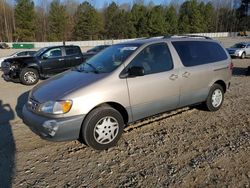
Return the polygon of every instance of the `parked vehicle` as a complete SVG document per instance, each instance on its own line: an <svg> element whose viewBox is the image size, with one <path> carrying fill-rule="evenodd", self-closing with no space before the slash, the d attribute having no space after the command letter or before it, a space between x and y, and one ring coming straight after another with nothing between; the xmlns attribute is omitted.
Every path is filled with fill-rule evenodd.
<svg viewBox="0 0 250 188"><path fill-rule="evenodd" d="M51 76L59 73L69 69L82 63L83 61L83 56L79 47L77 46L54 46L52 47L46 47L41 49L31 57L20 57L10 58L5 60L2 65L2 69L4 73L3 78L8 81L11 80L19 80L22 84L27 85L32 85L36 84L39 80L39 78L47 78Z"/></svg>
<svg viewBox="0 0 250 188"><path fill-rule="evenodd" d="M9 49L10 48L8 44L6 43L0 43L0 49Z"/></svg>
<svg viewBox="0 0 250 188"><path fill-rule="evenodd" d="M238 43L227 49L227 50L231 57L238 57L242 59L243 59L247 56L250 56L250 42L240 42L242 43Z"/></svg>
<svg viewBox="0 0 250 188"><path fill-rule="evenodd" d="M154 115L179 108L196 104L204 105L210 111L214 111L219 110L222 105L224 98L224 94L230 86L230 81L232 73L232 67L231 58L223 47L217 42L213 40L191 37L177 38L163 38L159 39L153 38L149 39L137 40L114 45L101 52L83 64L62 74L56 76L38 85L30 92L27 104L23 108L23 120L32 130L43 138L54 141L61 141L81 138L87 145L99 150L106 149L115 145L119 139L123 131L124 126L132 122Z"/></svg>
<svg viewBox="0 0 250 188"><path fill-rule="evenodd" d="M0 69L1 67L2 62L9 58L17 57L21 57L32 56L37 52L35 51L18 51L20 52L15 52L15 53L7 57L4 57L0 58Z"/></svg>
<svg viewBox="0 0 250 188"><path fill-rule="evenodd" d="M89 50L85 53L83 53L83 56L85 61L92 57L101 51L110 46L111 45L100 45L98 46L97 46Z"/></svg>

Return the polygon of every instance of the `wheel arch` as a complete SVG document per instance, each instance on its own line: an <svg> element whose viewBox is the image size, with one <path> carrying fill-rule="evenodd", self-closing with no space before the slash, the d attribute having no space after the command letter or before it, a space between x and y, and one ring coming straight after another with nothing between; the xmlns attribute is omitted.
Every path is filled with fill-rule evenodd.
<svg viewBox="0 0 250 188"><path fill-rule="evenodd" d="M221 85L224 91L225 94L227 90L227 86L226 83L222 80L216 80L218 81L214 82L214 84L218 84Z"/></svg>
<svg viewBox="0 0 250 188"><path fill-rule="evenodd" d="M35 69L38 73L40 77L40 70L38 66L33 64L29 65L26 65L26 66L22 68L28 68Z"/></svg>
<svg viewBox="0 0 250 188"><path fill-rule="evenodd" d="M124 121L125 126L129 121L129 114L125 107L119 103L115 102L104 102L102 103L97 105L88 112L85 116L83 120L79 134L79 141L84 143L86 144L83 138L81 133L82 131L84 122L87 116L94 110L99 107L104 106L109 106L113 108L118 111L121 115Z"/></svg>
<svg viewBox="0 0 250 188"><path fill-rule="evenodd" d="M125 124L127 124L129 120L129 116L127 111L125 107L119 103L115 102L105 102L103 103L102 103L96 106L92 109L90 111L87 115L92 111L97 108L103 106L109 106L113 108L119 112L122 116Z"/></svg>

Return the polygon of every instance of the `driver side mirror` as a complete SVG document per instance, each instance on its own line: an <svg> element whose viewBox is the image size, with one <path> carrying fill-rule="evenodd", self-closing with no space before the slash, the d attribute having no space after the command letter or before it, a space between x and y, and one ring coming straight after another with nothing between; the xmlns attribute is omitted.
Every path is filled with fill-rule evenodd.
<svg viewBox="0 0 250 188"><path fill-rule="evenodd" d="M145 75L145 71L143 67L138 66L134 66L134 67L129 68L128 72L129 74L129 76L133 77L140 76L144 76Z"/></svg>
<svg viewBox="0 0 250 188"><path fill-rule="evenodd" d="M134 66L127 69L123 69L125 70L120 74L120 78L124 78L133 77L143 76L145 75L145 71L143 67L138 66Z"/></svg>
<svg viewBox="0 0 250 188"><path fill-rule="evenodd" d="M49 58L46 56L42 56L41 59L46 60Z"/></svg>

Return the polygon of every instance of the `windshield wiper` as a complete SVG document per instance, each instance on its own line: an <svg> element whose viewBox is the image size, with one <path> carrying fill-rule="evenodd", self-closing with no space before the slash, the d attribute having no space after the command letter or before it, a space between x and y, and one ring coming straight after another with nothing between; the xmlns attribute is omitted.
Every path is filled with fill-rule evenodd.
<svg viewBox="0 0 250 188"><path fill-rule="evenodd" d="M99 72L96 67L91 64L86 62L85 64L87 64L89 66L93 69L94 73L97 73L98 75Z"/></svg>

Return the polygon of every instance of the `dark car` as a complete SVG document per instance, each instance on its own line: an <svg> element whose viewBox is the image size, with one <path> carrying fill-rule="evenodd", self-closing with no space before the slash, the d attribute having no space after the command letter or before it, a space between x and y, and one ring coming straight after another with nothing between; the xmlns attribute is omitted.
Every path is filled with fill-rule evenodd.
<svg viewBox="0 0 250 188"><path fill-rule="evenodd" d="M8 44L6 43L0 43L0 49L9 49L10 48Z"/></svg>
<svg viewBox="0 0 250 188"><path fill-rule="evenodd" d="M5 60L2 64L3 78L7 81L13 80L14 81L19 81L25 85L33 85L37 83L40 78L47 78L51 76L59 73L69 69L82 63L83 61L83 56L81 50L79 46L54 46L52 47L46 47L41 49L32 56L30 57L21 57L9 58Z"/></svg>
<svg viewBox="0 0 250 188"><path fill-rule="evenodd" d="M101 45L97 46L93 48L92 48L85 53L83 53L84 59L85 61L92 57L101 51L110 46L111 45Z"/></svg>

